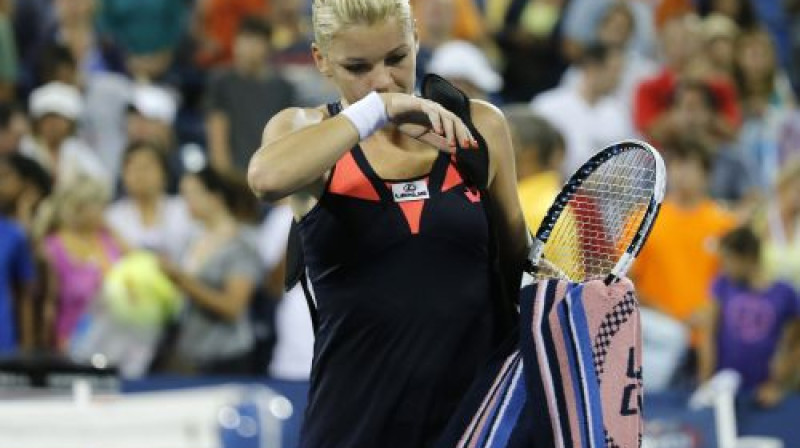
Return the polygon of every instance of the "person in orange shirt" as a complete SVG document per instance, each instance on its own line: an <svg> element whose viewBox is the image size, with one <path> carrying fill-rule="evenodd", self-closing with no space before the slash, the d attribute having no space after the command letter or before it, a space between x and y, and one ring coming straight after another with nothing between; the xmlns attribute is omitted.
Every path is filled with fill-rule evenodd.
<svg viewBox="0 0 800 448"><path fill-rule="evenodd" d="M711 159L707 149L698 142L682 141L668 145L668 193L649 238L634 265L631 274L636 283L639 297L642 302L694 327L698 324L699 314L710 302L710 285L718 271L719 261L716 249L718 238L734 227L736 223L734 216L717 205L708 195L709 174L711 169Z"/></svg>

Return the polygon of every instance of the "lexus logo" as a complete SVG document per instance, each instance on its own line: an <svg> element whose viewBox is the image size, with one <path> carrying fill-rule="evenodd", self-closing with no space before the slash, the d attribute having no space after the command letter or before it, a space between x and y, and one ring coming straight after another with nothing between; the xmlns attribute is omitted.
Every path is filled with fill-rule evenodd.
<svg viewBox="0 0 800 448"><path fill-rule="evenodd" d="M417 190L417 186L413 183L408 183L403 186L403 191L406 193L412 193L416 191Z"/></svg>

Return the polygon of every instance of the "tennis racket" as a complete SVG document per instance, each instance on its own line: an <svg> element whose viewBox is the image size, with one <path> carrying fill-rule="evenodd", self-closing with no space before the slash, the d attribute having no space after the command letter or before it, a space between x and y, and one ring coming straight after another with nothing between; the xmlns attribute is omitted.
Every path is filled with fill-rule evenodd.
<svg viewBox="0 0 800 448"><path fill-rule="evenodd" d="M648 144L637 140L625 140L607 147L593 156L571 176L553 202L536 233L529 255L528 271L537 279L557 277L574 282L602 279L608 285L626 274L645 242L659 211L666 189L666 172L663 160L656 150Z"/></svg>

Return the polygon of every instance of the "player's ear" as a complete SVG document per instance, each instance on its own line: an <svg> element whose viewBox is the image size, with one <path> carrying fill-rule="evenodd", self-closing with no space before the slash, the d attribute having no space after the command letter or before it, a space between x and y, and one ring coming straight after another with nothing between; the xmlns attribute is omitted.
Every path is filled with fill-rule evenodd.
<svg viewBox="0 0 800 448"><path fill-rule="evenodd" d="M317 43L313 42L311 45L312 56L318 69L323 75L327 77L331 77L331 68L327 57Z"/></svg>

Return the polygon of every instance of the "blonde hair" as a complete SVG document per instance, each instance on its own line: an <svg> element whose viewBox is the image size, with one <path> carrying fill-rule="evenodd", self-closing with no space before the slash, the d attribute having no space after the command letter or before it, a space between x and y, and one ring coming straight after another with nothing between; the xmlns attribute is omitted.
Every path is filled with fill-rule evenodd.
<svg viewBox="0 0 800 448"><path fill-rule="evenodd" d="M37 242L58 230L72 219L75 215L75 210L80 206L91 204L107 204L111 197L110 189L105 183L89 177L79 176L56 190L51 197L47 198L38 209L33 225L33 234Z"/></svg>
<svg viewBox="0 0 800 448"><path fill-rule="evenodd" d="M314 0L312 10L312 19L315 42L323 49L327 48L334 35L346 26L359 25L372 25L389 20L401 20L409 32L413 29L414 21L408 0Z"/></svg>

